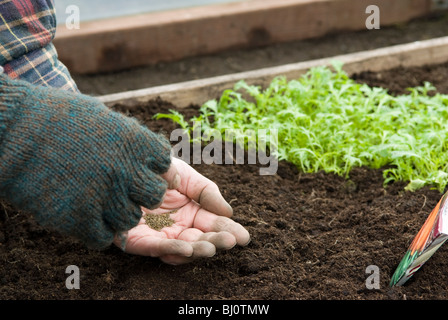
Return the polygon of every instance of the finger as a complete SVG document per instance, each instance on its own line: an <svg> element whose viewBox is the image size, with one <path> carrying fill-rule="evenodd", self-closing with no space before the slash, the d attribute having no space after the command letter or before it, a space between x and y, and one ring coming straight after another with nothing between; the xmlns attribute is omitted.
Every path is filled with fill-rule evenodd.
<svg viewBox="0 0 448 320"><path fill-rule="evenodd" d="M174 265L178 265L188 263L200 258L205 258L212 257L216 253L216 249L214 245L207 241L199 241L191 243L193 250L193 255L190 257L184 257L176 255L171 255L161 256L160 259L165 263Z"/></svg>
<svg viewBox="0 0 448 320"><path fill-rule="evenodd" d="M200 258L205 258L214 256L216 253L216 247L211 243L207 241L197 241L192 243L191 243L193 247L193 254L191 258L195 259Z"/></svg>
<svg viewBox="0 0 448 320"><path fill-rule="evenodd" d="M196 215L193 227L201 230L206 233L209 232L221 232L223 231L228 232L233 235L236 239L237 244L243 246L247 245L250 241L250 235L248 231L240 224L227 217L219 216L216 215L201 208Z"/></svg>
<svg viewBox="0 0 448 320"><path fill-rule="evenodd" d="M207 241L213 244L216 248L216 249L223 250L228 250L234 247L237 243L236 237L232 234L230 232L224 231L220 231L222 232L211 232L203 233L203 235L198 239L205 241Z"/></svg>
<svg viewBox="0 0 448 320"><path fill-rule="evenodd" d="M178 190L201 205L205 209L218 215L231 217L233 213L233 209L223 197L217 185L212 181L202 175L182 160L177 158L172 158L172 164L175 165L180 176L180 185Z"/></svg>
<svg viewBox="0 0 448 320"><path fill-rule="evenodd" d="M233 214L233 210L232 208L223 197L215 183L212 182L204 188L199 197L199 204L205 209L216 214L221 215L227 217L231 217Z"/></svg>
<svg viewBox="0 0 448 320"><path fill-rule="evenodd" d="M237 242L235 236L229 232L225 231L217 232L209 232L205 233L198 229L194 228L190 228L184 230L180 235L179 233L178 239L180 239L191 242L196 241L206 241L211 243L218 249L227 250L233 248Z"/></svg>
<svg viewBox="0 0 448 320"><path fill-rule="evenodd" d="M174 255L182 257L192 257L194 250L193 245L185 241L174 239L166 239L154 237L143 237L136 240L128 242L125 249L127 253L139 255L144 256L159 257L167 255Z"/></svg>

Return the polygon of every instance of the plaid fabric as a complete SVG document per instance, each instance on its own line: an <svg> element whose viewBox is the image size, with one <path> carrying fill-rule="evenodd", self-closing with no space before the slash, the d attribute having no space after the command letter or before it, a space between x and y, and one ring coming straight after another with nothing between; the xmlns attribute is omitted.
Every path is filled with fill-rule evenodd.
<svg viewBox="0 0 448 320"><path fill-rule="evenodd" d="M52 42L55 35L56 27L56 19L54 6L52 0L0 0L0 65L3 66L5 73L14 79L21 79L36 85L41 85L55 87L75 92L79 92L77 87L68 70L58 59L57 52Z"/></svg>

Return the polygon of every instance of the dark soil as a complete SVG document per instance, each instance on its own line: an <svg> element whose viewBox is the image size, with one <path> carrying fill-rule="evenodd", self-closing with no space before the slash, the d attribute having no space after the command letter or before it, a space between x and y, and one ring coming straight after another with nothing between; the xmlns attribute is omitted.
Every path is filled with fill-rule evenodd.
<svg viewBox="0 0 448 320"><path fill-rule="evenodd" d="M220 299L266 299L286 300L293 299L358 300L448 299L448 247L442 247L404 287L390 288L388 284L392 273L426 218L441 196L440 192L427 188L414 192L404 192L405 183L397 183L383 188L382 171L363 168L355 169L348 180L331 174L300 174L293 165L281 161L277 175L260 176L256 165L194 165L196 169L217 183L225 197L233 206L236 220L250 230L252 241L248 246L217 253L214 257L179 266L165 265L157 259L130 255L113 246L101 252L91 251L78 242L61 237L58 233L46 230L38 225L31 216L17 211L6 204L0 205L0 299L150 299L159 300L188 299L197 300ZM409 69L399 69L377 74L365 73L354 76L359 81L388 88L395 93L401 93L405 88L431 81L444 93L448 93L448 87L445 80L448 70L448 65ZM116 106L117 110L126 112L144 122L153 130L169 133L175 126L168 120L155 121L150 118L157 112L165 112L174 106L162 101L150 101L143 105L134 107ZM66 268L71 265L79 266L80 273L80 290L66 288ZM366 289L366 267L376 265L380 271L380 289ZM197 112L197 107L192 106L182 111L190 116Z"/></svg>

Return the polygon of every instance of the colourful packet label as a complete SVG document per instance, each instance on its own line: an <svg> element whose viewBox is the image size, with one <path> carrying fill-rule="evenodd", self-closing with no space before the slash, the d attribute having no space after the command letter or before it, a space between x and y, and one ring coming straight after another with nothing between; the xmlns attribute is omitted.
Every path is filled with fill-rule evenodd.
<svg viewBox="0 0 448 320"><path fill-rule="evenodd" d="M401 286L413 276L423 265L445 242L448 238L448 213L447 202L448 192L442 196L442 197L427 219L409 247L405 255L400 262L391 279L390 286Z"/></svg>

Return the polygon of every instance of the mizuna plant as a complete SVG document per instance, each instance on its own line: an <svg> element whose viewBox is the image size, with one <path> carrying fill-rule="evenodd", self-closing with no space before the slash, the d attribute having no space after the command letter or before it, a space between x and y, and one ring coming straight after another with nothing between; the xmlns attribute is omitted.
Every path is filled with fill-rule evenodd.
<svg viewBox="0 0 448 320"><path fill-rule="evenodd" d="M427 81L422 87L409 88L409 94L394 96L385 89L357 83L342 70L342 63L333 62L333 69L326 67L314 67L299 79L288 81L283 77L276 77L265 90L240 80L231 90L225 90L219 100L209 100L200 109L200 115L187 121L177 112L167 115L156 115L156 117L170 117L190 133L193 128L192 121L200 121L202 130L216 129L223 133L228 129L250 130L267 129L278 129L278 144L275 148L277 157L295 164L303 172L317 172L321 170L348 178L352 169L357 166L364 166L376 169L384 169L384 185L394 181L408 181L406 189L414 191L428 184L442 192L448 183L448 96L432 92L436 89Z"/></svg>

